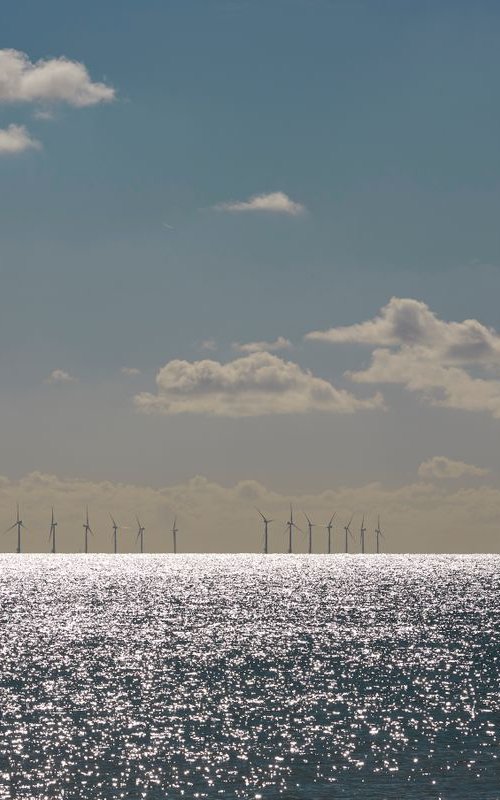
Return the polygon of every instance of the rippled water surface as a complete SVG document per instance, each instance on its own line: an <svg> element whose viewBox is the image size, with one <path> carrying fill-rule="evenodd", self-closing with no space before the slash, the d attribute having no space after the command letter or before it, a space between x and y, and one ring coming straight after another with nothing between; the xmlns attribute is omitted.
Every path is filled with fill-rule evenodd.
<svg viewBox="0 0 500 800"><path fill-rule="evenodd" d="M499 727L500 649L499 557L301 556L5 556L0 557L0 798L87 800L186 798L284 798L294 800L330 798L500 799Z"/></svg>

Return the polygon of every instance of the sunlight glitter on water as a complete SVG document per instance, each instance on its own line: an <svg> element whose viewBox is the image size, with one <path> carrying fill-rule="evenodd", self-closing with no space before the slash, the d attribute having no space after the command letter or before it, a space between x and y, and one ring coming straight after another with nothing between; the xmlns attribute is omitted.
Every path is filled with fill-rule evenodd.
<svg viewBox="0 0 500 800"><path fill-rule="evenodd" d="M87 800L186 798L250 798L298 800L339 797L499 800L499 610L499 556L36 556L0 556L0 703L0 798Z"/></svg>

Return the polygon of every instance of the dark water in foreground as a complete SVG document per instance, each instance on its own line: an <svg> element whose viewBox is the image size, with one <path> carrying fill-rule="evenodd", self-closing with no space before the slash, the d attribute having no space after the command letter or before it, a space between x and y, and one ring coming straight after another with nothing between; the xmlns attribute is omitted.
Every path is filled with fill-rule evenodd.
<svg viewBox="0 0 500 800"><path fill-rule="evenodd" d="M296 556L1 556L0 569L0 798L90 800L185 798L251 798L299 800L326 798L388 798L494 800L500 799L500 613L499 590L500 557Z"/></svg>

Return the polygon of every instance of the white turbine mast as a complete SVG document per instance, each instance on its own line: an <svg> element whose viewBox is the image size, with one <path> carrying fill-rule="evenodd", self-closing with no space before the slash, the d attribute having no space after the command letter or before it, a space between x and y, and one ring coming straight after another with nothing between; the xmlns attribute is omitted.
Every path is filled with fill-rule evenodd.
<svg viewBox="0 0 500 800"><path fill-rule="evenodd" d="M174 554L178 553L177 552L177 532L178 534L179 530L177 527L177 516L175 516L174 519L172 529L173 551Z"/></svg>
<svg viewBox="0 0 500 800"><path fill-rule="evenodd" d="M54 513L54 509L52 506L51 513L51 519L49 535L49 542L51 542L51 553L54 554L56 553L56 529L58 524L55 518Z"/></svg>

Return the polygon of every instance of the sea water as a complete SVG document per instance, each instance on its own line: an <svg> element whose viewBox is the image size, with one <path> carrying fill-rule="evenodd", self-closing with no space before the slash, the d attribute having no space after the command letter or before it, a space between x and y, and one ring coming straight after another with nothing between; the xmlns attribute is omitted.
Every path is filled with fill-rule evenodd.
<svg viewBox="0 0 500 800"><path fill-rule="evenodd" d="M419 800L500 799L500 681L499 556L302 556L28 555L0 556L0 798L86 800L185 798L252 798L298 800L329 798L414 798Z"/></svg>

